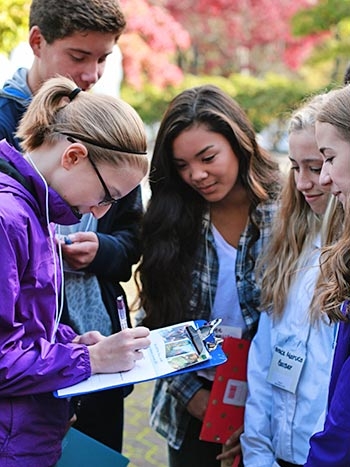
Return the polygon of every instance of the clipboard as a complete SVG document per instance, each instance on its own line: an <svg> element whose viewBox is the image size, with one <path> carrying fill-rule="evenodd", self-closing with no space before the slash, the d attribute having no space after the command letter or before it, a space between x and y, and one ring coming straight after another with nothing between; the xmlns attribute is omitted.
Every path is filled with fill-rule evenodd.
<svg viewBox="0 0 350 467"><path fill-rule="evenodd" d="M206 412L203 421L200 436L201 440L224 444L231 435L239 428L243 425L244 417L245 404L247 393L247 364L250 341L231 337L225 337L222 349L226 354L228 359L226 363L217 368Z"/></svg>
<svg viewBox="0 0 350 467"><path fill-rule="evenodd" d="M108 374L96 374L81 382L71 386L54 391L54 397L62 398L134 384L168 376L175 376L190 371L195 371L217 366L226 362L227 358L220 345L222 339L216 339L214 330L222 320L218 319L210 322L203 320L190 321L150 331L151 344L149 348L142 351L144 358L137 361L134 368L128 371Z"/></svg>
<svg viewBox="0 0 350 467"><path fill-rule="evenodd" d="M71 427L62 442L62 454L55 467L78 467L76 466L93 467L99 466L108 467L126 467L129 463L129 459L114 450L81 432Z"/></svg>

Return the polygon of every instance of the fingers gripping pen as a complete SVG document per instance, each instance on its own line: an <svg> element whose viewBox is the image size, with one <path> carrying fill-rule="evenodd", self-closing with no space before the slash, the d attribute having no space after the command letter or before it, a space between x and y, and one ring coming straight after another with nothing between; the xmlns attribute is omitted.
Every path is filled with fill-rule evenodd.
<svg viewBox="0 0 350 467"><path fill-rule="evenodd" d="M121 330L128 328L128 325L126 313L126 309L123 297L122 295L121 295L117 297L117 308L118 316L121 328Z"/></svg>

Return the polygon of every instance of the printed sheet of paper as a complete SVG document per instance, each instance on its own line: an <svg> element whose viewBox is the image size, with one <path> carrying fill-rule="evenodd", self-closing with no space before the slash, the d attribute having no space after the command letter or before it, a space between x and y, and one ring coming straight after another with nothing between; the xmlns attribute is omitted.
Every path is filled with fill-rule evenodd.
<svg viewBox="0 0 350 467"><path fill-rule="evenodd" d="M149 348L143 351L143 359L136 362L135 367L129 371L109 374L100 374L94 375L86 380L69 387L57 390L54 396L61 397L68 397L73 395L82 394L109 388L142 382L161 377L210 360L212 356L204 346L200 354L196 349L187 331L187 326L197 327L193 321L154 330L150 333L151 343Z"/></svg>

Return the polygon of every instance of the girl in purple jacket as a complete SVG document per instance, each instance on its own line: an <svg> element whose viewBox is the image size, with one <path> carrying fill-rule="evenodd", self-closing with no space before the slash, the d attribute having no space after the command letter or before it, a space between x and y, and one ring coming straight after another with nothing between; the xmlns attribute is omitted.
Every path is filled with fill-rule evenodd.
<svg viewBox="0 0 350 467"><path fill-rule="evenodd" d="M341 238L335 245L326 249L321 258L321 265L323 272L323 281L319 285L320 291L318 303L318 308L327 313L331 322L340 322L329 389L328 406L328 411L323 431L316 434L311 438L309 455L305 467L350 467L350 399L349 395L350 375L350 329L348 300L350 299L350 217L349 212L350 176L350 86L347 87L331 92L327 101L318 115L316 125L316 138L319 149L323 156L323 165L320 177L321 184L330 186L331 193L339 199L345 210L345 221Z"/></svg>
<svg viewBox="0 0 350 467"><path fill-rule="evenodd" d="M91 213L97 218L103 217L112 204L135 188L147 173L146 140L142 122L136 112L122 100L81 91L70 79L59 77L48 80L36 94L21 122L17 135L22 142L24 156L2 139L0 143L0 256L2 260L0 281L0 466L50 467L56 463L61 453L61 441L68 426L68 400L54 398L52 391L74 384L87 378L92 374L129 370L142 355L139 350L149 345L148 328L127 329L106 338L95 330L78 336L70 327L60 324L62 307L60 290L62 279L59 250L53 235L53 223L69 225L78 222L82 214Z"/></svg>

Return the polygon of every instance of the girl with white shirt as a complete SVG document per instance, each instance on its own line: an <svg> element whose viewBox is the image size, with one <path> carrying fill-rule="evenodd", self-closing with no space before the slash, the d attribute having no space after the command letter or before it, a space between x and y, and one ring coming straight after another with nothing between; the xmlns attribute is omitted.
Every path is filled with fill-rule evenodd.
<svg viewBox="0 0 350 467"><path fill-rule="evenodd" d="M251 344L248 362L248 395L245 413L244 431L241 442L245 467L297 467L303 465L306 460L309 447L309 439L323 420L326 407L335 332L334 327L321 320L317 322L310 318L310 309L319 272L320 245L331 241L327 236L326 223L333 213L338 213L338 203L331 202L327 186L320 186L319 177L323 161L315 140L315 122L318 110L327 97L323 94L312 99L292 115L289 127L289 154L291 168L286 185L281 195L281 202L270 244L261 261L262 274L262 298L261 309L265 311L260 317L258 331Z"/></svg>
<svg viewBox="0 0 350 467"><path fill-rule="evenodd" d="M213 84L186 89L172 100L163 117L155 144L150 173L151 198L143 220L142 237L143 255L138 269L141 288L141 304L145 311L144 326L154 328L194 319L209 320L220 316L223 325L240 328L244 338L251 340L256 331L259 315L260 291L255 279L255 263L264 246L270 240L272 220L275 214L280 187L280 175L276 161L257 144L254 130L247 116L237 102ZM229 451L222 452L222 444L200 440L203 418L209 401L212 378L192 372L156 381L151 410L151 426L168 441L169 467L220 467L221 461L240 454L239 433L229 441Z"/></svg>

